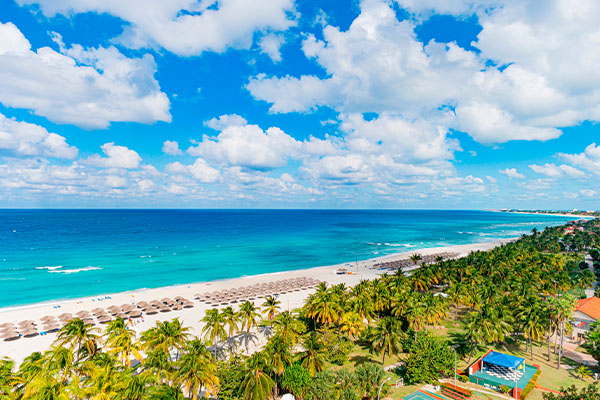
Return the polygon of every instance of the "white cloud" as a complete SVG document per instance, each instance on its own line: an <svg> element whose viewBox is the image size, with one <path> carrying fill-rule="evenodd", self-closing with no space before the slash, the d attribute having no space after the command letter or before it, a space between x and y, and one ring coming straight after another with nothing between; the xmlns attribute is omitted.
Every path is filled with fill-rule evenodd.
<svg viewBox="0 0 600 400"><path fill-rule="evenodd" d="M285 40L284 36L281 34L275 34L271 33L262 37L259 43L260 48L261 52L269 56L274 63L279 63L282 59L280 49Z"/></svg>
<svg viewBox="0 0 600 400"><path fill-rule="evenodd" d="M61 14L69 16L79 13L93 12L110 14L128 22L122 34L116 40L120 43L131 48L162 47L176 54L184 56L198 55L205 51L222 52L229 48L249 49L252 44L254 33L258 31L283 31L295 24L294 5L292 0L251 1L245 0L135 0L131 1L111 0L17 0L21 4L39 4L42 11L47 17Z"/></svg>
<svg viewBox="0 0 600 400"><path fill-rule="evenodd" d="M204 125L212 129L220 131L228 127L233 126L242 126L247 124L247 120L240 116L236 114L230 114L226 115L222 115L218 117L216 117L204 122Z"/></svg>
<svg viewBox="0 0 600 400"><path fill-rule="evenodd" d="M37 115L45 117L54 122L74 124L86 128L105 128L112 122L131 121L145 123L152 123L158 121L170 121L169 101L154 78L156 68L153 57L147 54L139 58L129 58L120 53L115 47L86 49L76 45L59 53L48 47L43 47L33 51L29 42L14 24L10 23L0 24L0 76L0 102L8 107L31 109Z"/></svg>
<svg viewBox="0 0 600 400"><path fill-rule="evenodd" d="M554 164L546 163L547 164L541 165L532 164L528 166L533 170L538 173L554 178L558 178L566 175L570 177L577 178L581 178L586 176L584 172L565 164L558 166Z"/></svg>
<svg viewBox="0 0 600 400"><path fill-rule="evenodd" d="M70 159L74 159L78 154L78 148L68 145L65 138L55 133L49 133L46 129L41 126L8 118L0 113L0 151L4 150L19 156L43 156Z"/></svg>
<svg viewBox="0 0 600 400"><path fill-rule="evenodd" d="M300 148L300 143L277 127L272 127L264 131L258 125L236 125L227 124L220 126L224 129L215 137L204 136L201 142L187 150L190 155L199 156L229 165L236 165L254 169L270 169L285 166L292 155L296 154Z"/></svg>
<svg viewBox="0 0 600 400"><path fill-rule="evenodd" d="M198 181L202 183L212 183L221 179L220 173L217 169L210 167L206 161L201 158L197 158L193 164L189 165L185 165L179 162L174 162L166 165L165 171L175 174L190 174Z"/></svg>
<svg viewBox="0 0 600 400"><path fill-rule="evenodd" d="M184 154L183 153L182 151L179 147L178 142L174 141L167 140L163 142L162 151L162 152L166 154L175 156Z"/></svg>
<svg viewBox="0 0 600 400"><path fill-rule="evenodd" d="M597 144L593 143L586 147L585 152L578 154L567 154L561 153L558 154L570 162L570 163L583 168L595 174L600 175L600 146L595 146Z"/></svg>
<svg viewBox="0 0 600 400"><path fill-rule="evenodd" d="M526 177L525 176L517 171L516 168L507 168L503 170L499 170L499 173L503 174L507 176L512 179L514 178L517 179L523 179Z"/></svg>
<svg viewBox="0 0 600 400"><path fill-rule="evenodd" d="M550 140L560 136L562 127L573 126L585 120L600 120L600 53L594 50L600 43L600 30L594 17L600 13L600 2L553 0L541 9L535 1L494 0L484 1L429 1L397 0L400 5L424 18L434 12L467 15L476 12L483 29L473 45L481 49L480 54L462 49L454 43L421 43L416 39L414 18L398 21L390 3L382 0L363 0L360 4L361 12L346 32L330 25L323 28L323 40L310 35L303 41L303 51L308 58L313 59L326 71L326 77L308 76L268 76L259 74L248 81L247 88L255 98L270 103L270 112L306 112L321 106L330 107L343 113L370 112L398 114L410 119L446 120L449 127L466 132L484 145L516 140ZM453 118L446 111L449 106L456 112ZM496 62L495 66L488 63L490 59Z"/></svg>
<svg viewBox="0 0 600 400"><path fill-rule="evenodd" d="M582 196L593 198L591 197L596 197L597 193L596 191L589 189L583 189L579 192Z"/></svg>
<svg viewBox="0 0 600 400"><path fill-rule="evenodd" d="M106 157L104 157L97 155L92 155L85 160L85 163L93 166L109 168L119 168L134 169L138 167L142 159L137 152L124 146L115 145L114 142L103 144L101 147Z"/></svg>

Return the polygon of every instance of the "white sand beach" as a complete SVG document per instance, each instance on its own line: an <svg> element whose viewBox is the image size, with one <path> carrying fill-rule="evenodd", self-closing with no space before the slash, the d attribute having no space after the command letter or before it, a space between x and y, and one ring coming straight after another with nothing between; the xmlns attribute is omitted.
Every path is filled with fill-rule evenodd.
<svg viewBox="0 0 600 400"><path fill-rule="evenodd" d="M96 308L104 308L146 301L158 300L180 296L193 301L194 307L152 315L145 315L141 318L133 319L132 329L139 333L152 327L157 320L169 320L177 317L181 319L184 325L189 326L191 334L201 336L202 325L199 321L204 315L205 310L212 307L207 304L194 299L195 294L212 292L224 289L233 289L256 284L272 282L295 277L307 277L333 284L344 283L351 287L363 279L373 279L386 271L372 268L375 263L406 258L415 252L424 255L446 252L459 253L461 257L472 251L487 250L516 239L503 239L498 241L422 249L414 251L394 254L365 261L353 262L330 266L268 274L249 276L232 279L140 290L69 300L0 309L0 324L10 322L17 324L24 320L33 320L40 326L40 318L48 315L57 317L64 313L74 313L84 310L90 311ZM42 336L24 337L11 341L0 340L0 357L8 357L19 363L27 356L35 351L43 351L49 349L56 337L56 333L49 333ZM315 289L308 289L279 295L282 309L292 309L300 307L305 299ZM337 275L335 270L344 266L351 274ZM258 340L253 344L253 348L259 347L264 340L259 334ZM264 299L259 298L254 301L257 306L262 305ZM97 324L102 330L104 325Z"/></svg>

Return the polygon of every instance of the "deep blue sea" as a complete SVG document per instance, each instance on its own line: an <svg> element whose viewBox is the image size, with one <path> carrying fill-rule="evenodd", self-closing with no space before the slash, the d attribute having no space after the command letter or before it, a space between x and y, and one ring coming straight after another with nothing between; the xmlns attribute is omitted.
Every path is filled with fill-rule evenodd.
<svg viewBox="0 0 600 400"><path fill-rule="evenodd" d="M327 265L376 257L397 252L411 251L427 247L490 241L495 239L513 237L537 228L561 224L573 218L554 216L528 215L475 211L408 210L388 211L293 210L0 210L0 307L139 289Z"/></svg>

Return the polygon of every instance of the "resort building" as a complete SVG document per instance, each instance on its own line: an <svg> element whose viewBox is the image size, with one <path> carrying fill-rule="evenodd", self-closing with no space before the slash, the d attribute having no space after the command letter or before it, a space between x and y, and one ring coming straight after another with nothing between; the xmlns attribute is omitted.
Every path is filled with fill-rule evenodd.
<svg viewBox="0 0 600 400"><path fill-rule="evenodd" d="M578 301L573 314L573 319L570 324L573 326L572 339L575 341L580 341L585 339L586 335L590 330L590 325L600 318L600 299L596 297L589 297L591 298L582 299Z"/></svg>
<svg viewBox="0 0 600 400"><path fill-rule="evenodd" d="M468 372L470 381L482 386L500 391L504 385L509 388L513 398L519 399L521 393L533 377L538 370L537 366L525 364L524 358L511 355L490 350L469 367Z"/></svg>

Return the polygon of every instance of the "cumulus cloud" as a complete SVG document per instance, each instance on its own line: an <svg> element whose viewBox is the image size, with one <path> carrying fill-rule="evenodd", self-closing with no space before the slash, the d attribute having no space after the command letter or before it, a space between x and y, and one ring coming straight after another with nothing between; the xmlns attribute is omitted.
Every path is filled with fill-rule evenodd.
<svg viewBox="0 0 600 400"><path fill-rule="evenodd" d="M597 144L593 143L586 147L585 152L578 154L563 154L565 153L558 154L561 156L572 164L576 165L585 169L595 174L600 175L600 146L595 146Z"/></svg>
<svg viewBox="0 0 600 400"><path fill-rule="evenodd" d="M413 119L420 117L432 120L445 118L449 127L465 132L481 143L491 144L517 140L550 140L562 135L561 128L575 125L585 120L600 120L600 71L596 66L600 63L600 55L596 50L600 33L594 18L600 11L600 3L586 2L569 3L562 0L552 0L542 9L533 1L494 0L468 1L426 1L398 0L399 5L424 18L434 12L461 15L476 13L483 29L472 45L481 49L480 53L465 50L454 43L419 42L414 32L416 22L411 18L399 22L390 3L382 0L364 0L360 3L361 13L345 32L333 26L324 26L322 39L309 34L303 43L303 51L307 57L316 61L327 73L323 78L312 75L297 76L268 76L261 73L250 79L246 87L255 98L270 103L270 111L275 113L309 111L321 106L329 107L344 113L362 112L395 113ZM453 117L446 112L453 109Z"/></svg>
<svg viewBox="0 0 600 400"><path fill-rule="evenodd" d="M190 155L199 156L229 165L235 165L260 170L270 169L285 166L291 156L297 153L302 144L284 132L280 128L274 127L263 130L258 125L242 125L225 123L221 121L230 121L230 117L221 117L218 122L208 123L215 127L224 128L216 137L204 136L201 142L187 150ZM240 117L235 119L240 121Z"/></svg>
<svg viewBox="0 0 600 400"><path fill-rule="evenodd" d="M38 4L45 15L50 17L59 14L69 16L80 13L94 12L110 14L128 22L123 32L116 40L121 44L135 49L147 47L161 47L176 54L184 56L198 55L205 51L222 52L229 48L249 49L252 44L254 33L258 31L284 31L295 24L294 4L292 0L251 1L245 0L137 0L124 2L119 0L89 0L85 1L73 0L16 0L21 4Z"/></svg>
<svg viewBox="0 0 600 400"><path fill-rule="evenodd" d="M43 156L70 159L74 159L78 154L78 148L67 144L65 137L47 131L44 127L26 122L8 118L0 113L0 152L5 151L11 154L22 156Z"/></svg>
<svg viewBox="0 0 600 400"><path fill-rule="evenodd" d="M147 54L139 58L127 58L114 47L85 49L78 45L57 52L46 46L33 51L29 42L15 25L9 22L4 24L0 23L0 71L0 102L9 107L30 109L37 115L45 117L54 122L74 124L86 128L105 128L112 122L131 121L145 123L152 123L158 121L170 121L169 101L154 78L156 67L153 57Z"/></svg>
<svg viewBox="0 0 600 400"><path fill-rule="evenodd" d="M162 152L166 154L175 156L184 154L183 153L182 151L179 147L179 146L178 142L174 141L167 140L163 142L162 151Z"/></svg>
<svg viewBox="0 0 600 400"><path fill-rule="evenodd" d="M505 168L507 169L499 170L499 173L503 174L507 176L512 179L514 178L517 179L523 179L526 177L525 176L517 171L516 168Z"/></svg>
<svg viewBox="0 0 600 400"><path fill-rule="evenodd" d="M259 43L259 45L261 52L269 56L274 63L279 63L282 59L280 49L285 40L283 35L271 33L262 37Z"/></svg>
<svg viewBox="0 0 600 400"><path fill-rule="evenodd" d="M179 162L174 162L166 165L165 171L176 174L190 174L198 181L204 183L212 183L220 180L221 176L218 170L209 166L207 162L201 158L197 158L193 164L189 165L185 165Z"/></svg>
<svg viewBox="0 0 600 400"><path fill-rule="evenodd" d="M240 116L236 114L226 114L228 115L223 115L216 117L204 122L204 125L212 129L219 131L231 126L242 126L247 124L247 120Z"/></svg>
<svg viewBox="0 0 600 400"><path fill-rule="evenodd" d="M547 163L543 165L539 165L533 164L528 166L533 170L538 173L554 178L558 178L564 176L564 175L575 178L581 178L587 176L584 172L566 164L558 165Z"/></svg>
<svg viewBox="0 0 600 400"><path fill-rule="evenodd" d="M103 157L99 155L93 155L87 158L85 161L88 165L109 168L118 168L133 169L138 168L142 159L137 152L124 146L115 145L113 141L100 146L106 157Z"/></svg>

